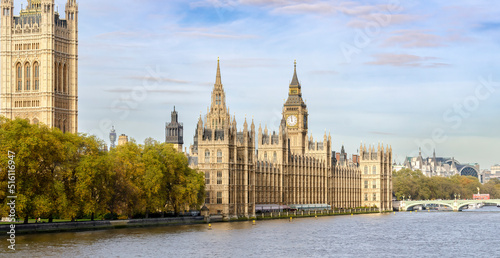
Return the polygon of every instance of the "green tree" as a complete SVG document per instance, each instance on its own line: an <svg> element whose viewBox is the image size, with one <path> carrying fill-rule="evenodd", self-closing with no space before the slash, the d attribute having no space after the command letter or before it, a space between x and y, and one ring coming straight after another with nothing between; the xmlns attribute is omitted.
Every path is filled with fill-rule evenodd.
<svg viewBox="0 0 500 258"><path fill-rule="evenodd" d="M82 205L83 213L91 215L91 220L94 220L96 214L104 214L107 210L107 205L113 193L111 170L111 163L107 152L102 150L101 147L103 143L93 136L83 138L83 145L80 151L84 154L79 161L75 170L77 179L78 179L75 185L75 194Z"/></svg>
<svg viewBox="0 0 500 258"><path fill-rule="evenodd" d="M0 131L1 153L6 153L11 150L16 153L15 161L16 163L16 189L17 198L16 209L19 216L24 218L24 222L27 223L29 217L38 216L46 216L50 218L61 213L63 208L66 204L66 198L63 186L59 180L61 167L60 166L65 160L65 150L58 136L57 129L50 129L46 126L42 125L31 125L28 121L21 119L11 120L0 117ZM2 155L0 161L2 167L6 167L6 155ZM6 180L7 171L2 170L1 179Z"/></svg>
<svg viewBox="0 0 500 258"><path fill-rule="evenodd" d="M143 210L145 206L142 183L145 171L145 166L142 160L142 146L138 145L134 140L132 140L126 144L118 146L113 149L109 152L111 163L111 172L113 192L108 203L108 208L112 213L123 214L130 218L132 218L134 214L139 213Z"/></svg>

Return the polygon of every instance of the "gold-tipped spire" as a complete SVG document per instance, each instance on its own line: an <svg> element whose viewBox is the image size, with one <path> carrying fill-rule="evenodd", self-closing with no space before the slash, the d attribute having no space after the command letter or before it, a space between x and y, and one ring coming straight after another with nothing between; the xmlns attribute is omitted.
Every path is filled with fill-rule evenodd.
<svg viewBox="0 0 500 258"><path fill-rule="evenodd" d="M222 84L221 81L220 65L220 60L218 56L217 64L217 68L216 81L215 83L219 85Z"/></svg>

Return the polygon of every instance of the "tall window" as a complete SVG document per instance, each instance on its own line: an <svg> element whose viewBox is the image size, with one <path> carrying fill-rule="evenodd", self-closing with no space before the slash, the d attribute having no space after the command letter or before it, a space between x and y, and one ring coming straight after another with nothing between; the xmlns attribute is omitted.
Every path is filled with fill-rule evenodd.
<svg viewBox="0 0 500 258"><path fill-rule="evenodd" d="M222 192L217 192L217 204L222 204Z"/></svg>
<svg viewBox="0 0 500 258"><path fill-rule="evenodd" d="M207 191L206 193L205 202L206 204L210 204L210 192Z"/></svg>
<svg viewBox="0 0 500 258"><path fill-rule="evenodd" d="M365 166L364 169L364 174L368 174L368 166Z"/></svg>
<svg viewBox="0 0 500 258"><path fill-rule="evenodd" d="M377 173L377 169L376 166L373 166L372 170L372 174L376 174Z"/></svg>
<svg viewBox="0 0 500 258"><path fill-rule="evenodd" d="M210 183L210 172L205 172L205 185L209 185Z"/></svg>
<svg viewBox="0 0 500 258"><path fill-rule="evenodd" d="M66 63L63 68L63 92L68 93L68 89L67 76L67 68Z"/></svg>
<svg viewBox="0 0 500 258"><path fill-rule="evenodd" d="M58 80L58 68L57 70L58 66L56 62L54 65L54 91L57 92L58 90L58 85L59 87Z"/></svg>
<svg viewBox="0 0 500 258"><path fill-rule="evenodd" d="M17 78L17 91L21 91L22 89L22 69L21 64L17 64L17 70L16 68L17 72L16 70L17 76L16 76Z"/></svg>
<svg viewBox="0 0 500 258"><path fill-rule="evenodd" d="M26 90L30 90L31 86L30 84L31 82L31 68L28 62L27 64L26 62L25 67L25 88Z"/></svg>
<svg viewBox="0 0 500 258"><path fill-rule="evenodd" d="M218 185L222 184L222 171L217 171L217 183Z"/></svg>
<svg viewBox="0 0 500 258"><path fill-rule="evenodd" d="M275 151L273 154L273 161L276 162L277 162L277 154Z"/></svg>
<svg viewBox="0 0 500 258"><path fill-rule="evenodd" d="M264 152L264 160L267 161L267 152Z"/></svg>
<svg viewBox="0 0 500 258"><path fill-rule="evenodd" d="M364 181L364 188L368 188L368 181Z"/></svg>
<svg viewBox="0 0 500 258"><path fill-rule="evenodd" d="M219 150L217 152L217 163L222 163L222 152L223 151Z"/></svg>
<svg viewBox="0 0 500 258"><path fill-rule="evenodd" d="M207 150L205 152L205 163L210 163L210 152L211 151Z"/></svg>
<svg viewBox="0 0 500 258"><path fill-rule="evenodd" d="M375 188L373 189L377 188L377 181L375 180L373 180L372 184L372 188Z"/></svg>
<svg viewBox="0 0 500 258"><path fill-rule="evenodd" d="M39 66L37 62L35 62L33 66L34 73L33 71L34 77L34 90L39 90Z"/></svg>
<svg viewBox="0 0 500 258"><path fill-rule="evenodd" d="M378 200L377 199L376 193L373 193L373 197L372 195L373 201L374 201Z"/></svg>
<svg viewBox="0 0 500 258"><path fill-rule="evenodd" d="M364 200L367 201L368 201L368 194L364 194Z"/></svg>
<svg viewBox="0 0 500 258"><path fill-rule="evenodd" d="M62 92L63 88L62 81L62 74L63 76L62 70L62 66L63 65L59 64L58 69L58 78L57 76L58 82L58 91L61 92Z"/></svg>

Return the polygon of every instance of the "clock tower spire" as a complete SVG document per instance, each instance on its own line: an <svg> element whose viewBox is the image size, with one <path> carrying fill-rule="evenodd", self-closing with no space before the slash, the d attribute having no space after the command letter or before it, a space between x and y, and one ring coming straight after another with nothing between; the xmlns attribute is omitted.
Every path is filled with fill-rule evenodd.
<svg viewBox="0 0 500 258"><path fill-rule="evenodd" d="M307 123L308 114L307 107L302 98L301 87L300 83L298 79L296 65L296 60L294 63L294 73L291 82L289 86L288 98L285 103L283 109L283 116L286 121L286 124L290 141L290 148L292 153L299 154L304 154L305 150L307 134L308 122Z"/></svg>

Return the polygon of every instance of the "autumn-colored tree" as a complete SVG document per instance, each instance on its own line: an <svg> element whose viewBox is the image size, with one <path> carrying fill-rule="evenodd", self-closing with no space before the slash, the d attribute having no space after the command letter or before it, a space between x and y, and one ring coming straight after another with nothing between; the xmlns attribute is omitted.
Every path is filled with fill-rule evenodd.
<svg viewBox="0 0 500 258"><path fill-rule="evenodd" d="M102 149L103 142L93 136L63 133L58 128L49 128L44 125L33 125L22 119L10 120L0 116L0 153L5 153L0 158L0 187L7 189L7 167L9 159L7 153L10 151L15 153L16 177L16 212L27 223L29 218L43 217L51 220L58 217L75 219L84 216L90 216L93 221L95 216L107 213L124 215L130 218L137 214L145 214L147 218L150 212L174 211L176 213L191 208L198 209L203 201L205 189L203 175L197 171L189 168L186 156L182 153L178 153L170 144L160 143L150 138L146 139L145 145L139 145L133 140L126 144L114 148L108 152ZM5 191L0 191L0 203L4 204L8 201ZM0 216L7 215L6 205L1 205Z"/></svg>
<svg viewBox="0 0 500 258"><path fill-rule="evenodd" d="M83 145L80 151L84 154L79 161L75 170L77 179L78 179L74 187L75 194L82 205L83 213L91 215L91 220L94 220L96 214L104 214L107 210L107 205L113 193L111 171L112 171L109 157L107 152L102 150L101 147L103 143L93 136L83 138Z"/></svg>
<svg viewBox="0 0 500 258"><path fill-rule="evenodd" d="M145 140L144 151L142 157L145 167L145 173L142 182L143 191L146 205L145 208L145 215L147 219L150 212L163 212L166 199L165 185L163 181L167 180L165 175L167 158L163 152L164 145L150 138Z"/></svg>
<svg viewBox="0 0 500 258"><path fill-rule="evenodd" d="M126 144L117 146L108 153L111 161L111 168L112 186L114 190L110 198L110 202L108 204L108 210L114 213L125 215L130 218L132 218L134 214L139 213L145 208L145 201L143 197L143 191L142 182L145 172L145 167L142 158L142 146L137 144L132 140Z"/></svg>
<svg viewBox="0 0 500 258"><path fill-rule="evenodd" d="M59 213L65 201L63 186L56 180L60 169L59 165L64 162L64 149L53 130L43 125L30 125L28 121L22 119L8 120L2 118L0 128L1 153L6 153L11 150L16 153L15 161L16 163L16 190L17 198L16 209L19 216L24 218L26 224L29 217L36 216L52 216ZM5 157L2 157L2 167L6 167L4 164ZM5 175L6 171L4 169L2 175Z"/></svg>
<svg viewBox="0 0 500 258"><path fill-rule="evenodd" d="M460 195L460 199L472 199L475 192L476 194L478 186L481 190L481 193L489 193L496 196L499 192L496 191L495 180L488 184L482 185L477 178L470 176L464 176L456 175L449 178L436 176L434 177L425 177L420 170L414 171L407 169L403 169L393 173L393 187L395 195L400 198L404 195L407 199L409 195L413 199L419 199L423 200L428 199L454 199L456 195ZM500 179L498 185L500 191Z"/></svg>

